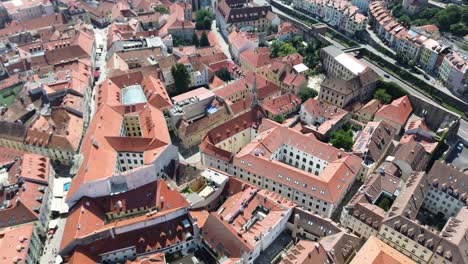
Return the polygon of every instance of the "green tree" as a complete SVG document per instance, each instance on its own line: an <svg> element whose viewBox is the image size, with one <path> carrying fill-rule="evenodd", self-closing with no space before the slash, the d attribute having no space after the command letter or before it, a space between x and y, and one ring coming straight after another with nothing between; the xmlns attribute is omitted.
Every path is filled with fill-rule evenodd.
<svg viewBox="0 0 468 264"><path fill-rule="evenodd" d="M214 19L214 15L207 9L200 9L202 10L198 10L195 14L196 29L201 30L206 30L211 28L212 20Z"/></svg>
<svg viewBox="0 0 468 264"><path fill-rule="evenodd" d="M462 17L462 10L460 7L453 5L449 5L444 9L440 11L435 15L435 19L437 22L437 26L443 31L447 31L449 30L451 25L456 23L459 22Z"/></svg>
<svg viewBox="0 0 468 264"><path fill-rule="evenodd" d="M330 143L335 147L340 149L341 148L347 151L350 151L354 143L353 140L353 134L351 129L347 130L342 129L332 132L330 140Z"/></svg>
<svg viewBox="0 0 468 264"><path fill-rule="evenodd" d="M392 99L392 96L385 91L386 90L381 88L376 90L373 97L381 102L381 103L386 104L390 103Z"/></svg>
<svg viewBox="0 0 468 264"><path fill-rule="evenodd" d="M388 211L389 210L391 205L391 201L387 198L385 197L379 202L378 206L384 210L384 211Z"/></svg>
<svg viewBox="0 0 468 264"><path fill-rule="evenodd" d="M185 41L178 37L174 36L173 39L173 46L176 47L183 46L185 45Z"/></svg>
<svg viewBox="0 0 468 264"><path fill-rule="evenodd" d="M426 19L429 20L433 18L440 10L439 8L425 8L425 9L421 11L418 15L418 18L422 19Z"/></svg>
<svg viewBox="0 0 468 264"><path fill-rule="evenodd" d="M182 93L187 92L191 82L191 78L190 74L187 69L183 64L178 63L172 67L171 70L172 75L175 81L175 89L177 94L181 94Z"/></svg>
<svg viewBox="0 0 468 264"><path fill-rule="evenodd" d="M301 100L303 103L309 99L310 98L315 98L318 94L318 92L316 90L308 88L305 88L300 91L299 90L298 96Z"/></svg>
<svg viewBox="0 0 468 264"><path fill-rule="evenodd" d="M379 81L377 87L384 89L392 98L390 99L393 100L399 98L408 94L408 92L396 83L392 82Z"/></svg>
<svg viewBox="0 0 468 264"><path fill-rule="evenodd" d="M156 6L155 8L154 6L154 11L158 13L165 14L169 14L169 9L163 6Z"/></svg>
<svg viewBox="0 0 468 264"><path fill-rule="evenodd" d="M283 123L285 119L284 115L280 113L280 114L274 116L273 119L274 121L281 124Z"/></svg>
<svg viewBox="0 0 468 264"><path fill-rule="evenodd" d="M192 44L196 46L197 48L200 44L199 43L199 41L198 37L196 33L194 33L192 37Z"/></svg>
<svg viewBox="0 0 468 264"><path fill-rule="evenodd" d="M199 43L200 48L201 47L205 47L210 46L210 42L209 41L206 33L204 31L201 35Z"/></svg>
<svg viewBox="0 0 468 264"><path fill-rule="evenodd" d="M461 21L466 24L468 24L468 6L464 6L462 12L462 16Z"/></svg>
<svg viewBox="0 0 468 264"><path fill-rule="evenodd" d="M411 18L409 17L410 16L405 15L401 16L398 20L398 22L406 26L412 25L411 24Z"/></svg>
<svg viewBox="0 0 468 264"><path fill-rule="evenodd" d="M468 28L464 23L460 22L459 23L453 24L450 27L450 33L452 33L454 35L462 37L468 34Z"/></svg>
<svg viewBox="0 0 468 264"><path fill-rule="evenodd" d="M277 40L276 40L274 41L273 41L270 47L271 52L270 55L273 58L280 56L278 57L283 57L296 52L298 51L293 47L294 46L290 43Z"/></svg>
<svg viewBox="0 0 468 264"><path fill-rule="evenodd" d="M222 80L226 82L232 80L231 75L229 72L226 67L222 67L217 71L215 73L216 76Z"/></svg>

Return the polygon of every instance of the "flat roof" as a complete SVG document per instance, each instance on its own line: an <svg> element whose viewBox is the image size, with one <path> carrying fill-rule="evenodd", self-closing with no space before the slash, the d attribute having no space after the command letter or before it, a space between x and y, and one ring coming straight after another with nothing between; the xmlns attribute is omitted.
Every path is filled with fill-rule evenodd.
<svg viewBox="0 0 468 264"><path fill-rule="evenodd" d="M146 103L147 101L146 97L142 88L141 85L137 84L136 85L132 85L122 89L122 101L123 105L133 105L141 103Z"/></svg>
<svg viewBox="0 0 468 264"><path fill-rule="evenodd" d="M309 70L309 69L305 64L301 63L299 64L298 64L293 67L295 71L299 73Z"/></svg>
<svg viewBox="0 0 468 264"><path fill-rule="evenodd" d="M348 54L344 53L341 54L334 58L354 74L357 75L365 70L367 66L362 63L358 60L352 56Z"/></svg>

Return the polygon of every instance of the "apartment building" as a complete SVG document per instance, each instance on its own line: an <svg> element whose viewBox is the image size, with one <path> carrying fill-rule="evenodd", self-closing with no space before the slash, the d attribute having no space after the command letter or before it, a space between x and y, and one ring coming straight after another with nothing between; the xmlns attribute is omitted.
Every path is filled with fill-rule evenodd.
<svg viewBox="0 0 468 264"><path fill-rule="evenodd" d="M357 136L354 144L352 148L353 153L363 158L363 167L360 179L364 182L367 176L375 170L385 158L387 154L393 150L392 140L394 139L396 130L384 121L379 121L377 122L368 122L361 132Z"/></svg>
<svg viewBox="0 0 468 264"><path fill-rule="evenodd" d="M235 28L242 31L249 31L254 30L258 32L265 32L269 30L271 23L267 16L271 11L271 6L267 5L259 5L253 1L249 0L244 0L240 1L234 0L217 0L214 5L216 21L221 33L224 37L228 37L230 31Z"/></svg>
<svg viewBox="0 0 468 264"><path fill-rule="evenodd" d="M299 109L301 105L301 99L294 94L284 94L274 98L270 100L265 101L262 105L268 117L272 119L276 116L281 115L285 117L289 117L295 114Z"/></svg>
<svg viewBox="0 0 468 264"><path fill-rule="evenodd" d="M96 112L85 135L80 152L82 156L80 165L77 174L71 183L66 202L71 206L85 196L91 198L105 196L117 192L131 190L157 180L173 167L178 156L177 148L172 145L164 116L161 110L172 104L168 95L155 78L143 78L142 73L138 72L109 78L96 88Z"/></svg>
<svg viewBox="0 0 468 264"><path fill-rule="evenodd" d="M281 195L310 210L325 216L330 216L340 202L360 171L361 158L349 154L286 127L265 119L261 119L261 111L255 109L229 121L211 130L205 137L201 145L201 160L203 164L229 173L255 186L263 188Z"/></svg>
<svg viewBox="0 0 468 264"><path fill-rule="evenodd" d="M437 201L438 196L429 195L432 183L428 181L424 172L418 172L411 175L406 182L400 193L393 203L388 213L383 222L377 237L384 242L410 258L416 262L435 263L466 263L468 259L463 249L467 246L465 238L468 231L468 226L464 220L468 215L468 208L464 205L456 214L456 216L448 218L447 222L439 233L432 227L424 226L415 220L421 208L425 205L432 204L434 199ZM445 193L453 197L457 196L452 191L450 194L446 188ZM466 186L465 188L458 192L466 192Z"/></svg>
<svg viewBox="0 0 468 264"><path fill-rule="evenodd" d="M157 180L130 190L122 190L118 193L92 198L85 197L79 200L71 209L69 213L60 247L60 255L70 259L69 263L84 263L82 257L86 257L98 262L114 263L119 262L131 261L149 254L160 253L177 253L185 255L198 245L199 229L196 224L192 224L188 211L188 204L184 197L176 190L169 188L163 180Z"/></svg>
<svg viewBox="0 0 468 264"><path fill-rule="evenodd" d="M270 49L267 47L259 47L261 48L252 49L248 49L241 53L240 54L240 65L245 71L249 71L256 72L259 68L271 63L273 61L270 57Z"/></svg>
<svg viewBox="0 0 468 264"><path fill-rule="evenodd" d="M333 131L338 130L344 124L349 121L350 113L336 106L310 98L305 102L301 105L300 116L300 120L303 124L303 128L307 131L313 132L316 137L320 139L325 139L329 137Z"/></svg>
<svg viewBox="0 0 468 264"><path fill-rule="evenodd" d="M48 158L44 156L36 154L22 152L6 148L0 147L0 156L3 161L0 167L0 175L2 175L2 191L0 211L0 228L34 222L38 233L43 235L48 227L52 198L52 193L51 188L55 174Z"/></svg>
<svg viewBox="0 0 468 264"><path fill-rule="evenodd" d="M440 43L430 38L423 42L420 54L419 60L419 64L423 70L430 74L434 74L438 71L444 57L449 52L449 48L447 46L439 44Z"/></svg>
<svg viewBox="0 0 468 264"><path fill-rule="evenodd" d="M374 121L383 121L392 126L396 130L396 134L400 134L406 123L413 111L411 103L408 96L404 96L397 99L393 100L391 104L384 105L375 113L374 117Z"/></svg>
<svg viewBox="0 0 468 264"><path fill-rule="evenodd" d="M237 183L243 187L236 192L232 192L226 200L216 212L211 212L207 218L201 232L201 236L203 240L202 245L217 259L234 259L230 262L239 263L253 263L257 259L261 252L265 251L286 228L287 223L293 211L294 203L286 199L278 199L278 195L267 190L263 190L240 181ZM251 216L246 219L245 215Z"/></svg>
<svg viewBox="0 0 468 264"><path fill-rule="evenodd" d="M38 0L30 1L16 0L13 0L2 2L2 5L6 10L9 16L13 20L20 21L24 21L39 17L45 15L51 15L54 13L54 9L53 4L49 1Z"/></svg>
<svg viewBox="0 0 468 264"><path fill-rule="evenodd" d="M36 263L39 261L41 254L42 243L36 231L34 223L30 223L22 225L0 229L0 235L1 239L0 248L0 256L5 262L14 263L22 263L31 264Z"/></svg>
<svg viewBox="0 0 468 264"><path fill-rule="evenodd" d="M386 204L381 202L386 199L391 203L399 194L404 183L399 178L381 171L369 176L364 184L344 208L340 217L340 223L360 237L368 239L367 238L377 235L389 208L386 208Z"/></svg>
<svg viewBox="0 0 468 264"><path fill-rule="evenodd" d="M429 190L423 206L435 214L442 213L446 218L455 217L458 213L466 204L466 200L464 194L467 190L464 183L468 177L468 174L453 166L442 162L436 162L427 175L427 180L430 184Z"/></svg>
<svg viewBox="0 0 468 264"><path fill-rule="evenodd" d="M234 30L227 37L229 45L230 51L234 61L240 61L240 54L248 50L253 50L259 47L260 41L259 33L239 32Z"/></svg>
<svg viewBox="0 0 468 264"><path fill-rule="evenodd" d="M409 258L398 251L389 246L374 236L370 236L366 242L355 256L350 263L351 264L373 263L377 263L384 259L389 262L393 263L408 264L415 264L415 262Z"/></svg>
<svg viewBox="0 0 468 264"><path fill-rule="evenodd" d="M448 54L444 57L440 66L438 74L439 78L446 87L459 93L465 93L468 89L468 84L467 80L468 72L468 64L466 59L456 52L454 51Z"/></svg>
<svg viewBox="0 0 468 264"><path fill-rule="evenodd" d="M0 146L39 154L46 156L59 163L71 165L78 150L83 133L83 128L87 123L89 118L87 109L89 106L92 81L91 76L91 63L88 58L50 67L51 73L41 74L36 74L33 80L26 82L21 88L7 110L4 114L0 131Z"/></svg>
<svg viewBox="0 0 468 264"><path fill-rule="evenodd" d="M295 8L310 14L318 18L334 27L344 31L347 35L354 35L358 32L364 30L367 25L368 21L367 17L363 13L359 12L359 8L348 1L337 1L333 0L327 1L311 0L313 1L295 0L293 2Z"/></svg>
<svg viewBox="0 0 468 264"><path fill-rule="evenodd" d="M319 100L329 103L342 108L352 103L366 101L371 98L374 90L380 78L375 72L357 59L349 54L345 53L334 46L329 46L322 49L320 54L322 65L328 76L321 85L319 96Z"/></svg>

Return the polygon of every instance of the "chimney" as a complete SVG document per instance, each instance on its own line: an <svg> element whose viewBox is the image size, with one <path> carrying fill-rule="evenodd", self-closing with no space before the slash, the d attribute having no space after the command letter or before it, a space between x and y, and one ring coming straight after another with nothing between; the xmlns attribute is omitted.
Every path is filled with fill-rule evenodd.
<svg viewBox="0 0 468 264"><path fill-rule="evenodd" d="M299 214L295 214L294 216L294 220L292 232L292 237L295 239L297 239L298 227L298 223L300 219L300 218Z"/></svg>

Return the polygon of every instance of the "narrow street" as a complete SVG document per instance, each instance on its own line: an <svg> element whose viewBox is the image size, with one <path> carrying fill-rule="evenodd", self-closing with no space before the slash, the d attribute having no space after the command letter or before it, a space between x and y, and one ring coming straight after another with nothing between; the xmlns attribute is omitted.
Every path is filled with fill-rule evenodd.
<svg viewBox="0 0 468 264"><path fill-rule="evenodd" d="M213 20L211 28L212 31L215 35L219 45L223 52L228 58L230 61L232 58L229 50L229 46L224 39L220 33L217 29L216 20Z"/></svg>
<svg viewBox="0 0 468 264"><path fill-rule="evenodd" d="M90 121L94 115L96 110L95 97L97 90L97 86L104 81L107 77L107 71L105 66L106 62L107 48L107 28L99 29L101 28L94 28L96 43L97 48L99 48L101 44L102 46L102 52L99 58L96 54L96 61L95 65L99 65L100 67L99 71L100 75L98 80L96 81L92 91L92 96L90 106Z"/></svg>

